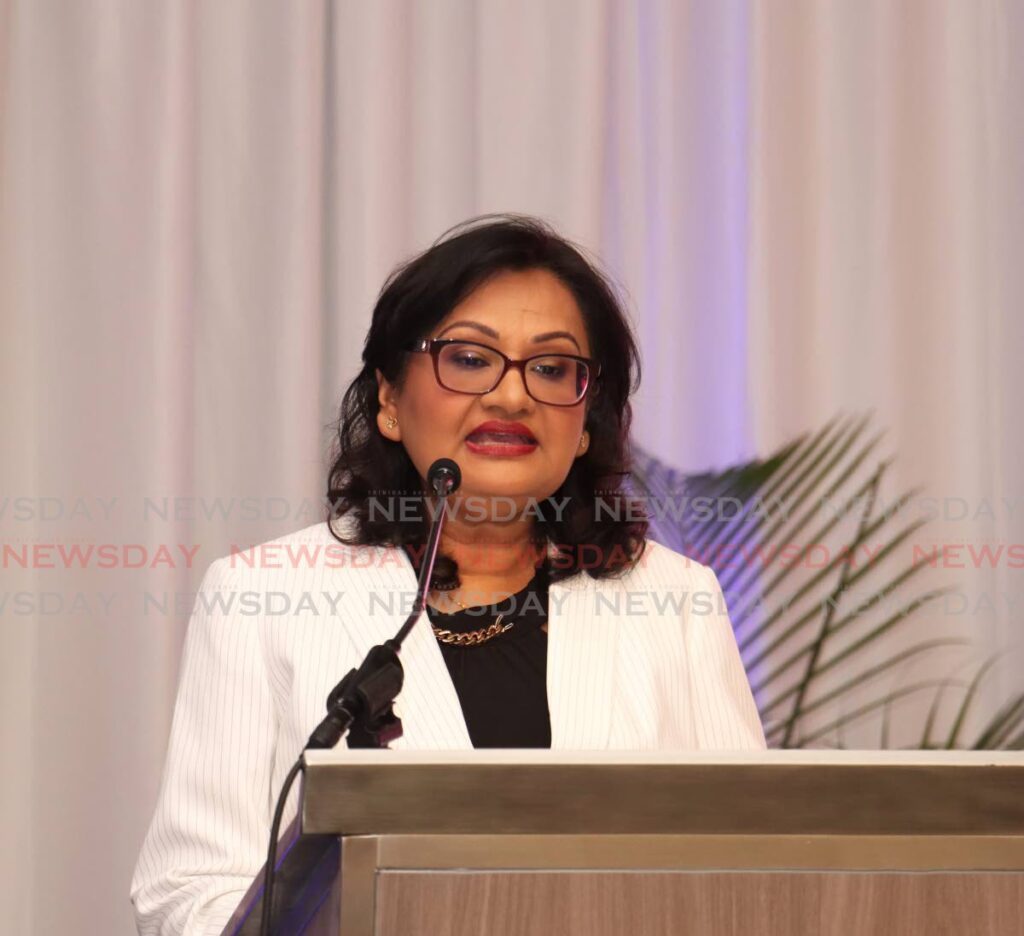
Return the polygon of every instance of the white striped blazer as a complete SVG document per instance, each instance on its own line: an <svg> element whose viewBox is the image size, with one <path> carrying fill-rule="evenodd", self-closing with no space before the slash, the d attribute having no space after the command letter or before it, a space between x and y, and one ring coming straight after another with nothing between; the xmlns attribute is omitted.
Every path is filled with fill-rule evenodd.
<svg viewBox="0 0 1024 936"><path fill-rule="evenodd" d="M271 810L284 776L324 714L327 694L370 647L392 636L408 615L417 576L403 550L392 547L342 548L323 522L240 555L215 560L203 579L188 628L166 762L157 808L139 857L130 891L140 934L218 934L264 862ZM713 571L649 539L641 563L620 578L596 580L582 573L549 588L547 685L553 749L758 749L766 743L717 580ZM394 749L472 749L457 695L425 615L402 647L405 684L395 708L405 733ZM285 824L296 814L294 795Z"/></svg>

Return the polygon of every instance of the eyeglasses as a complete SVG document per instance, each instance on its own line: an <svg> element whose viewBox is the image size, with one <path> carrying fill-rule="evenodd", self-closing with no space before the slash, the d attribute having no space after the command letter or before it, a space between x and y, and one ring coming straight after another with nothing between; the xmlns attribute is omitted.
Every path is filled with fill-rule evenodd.
<svg viewBox="0 0 1024 936"><path fill-rule="evenodd" d="M578 404L589 392L597 393L600 364L582 356L563 354L542 354L515 361L491 346L459 339L419 339L409 344L406 350L430 353L433 359L435 376L440 386L453 392L480 395L493 391L511 367L520 370L527 393L537 402L557 406L572 406Z"/></svg>

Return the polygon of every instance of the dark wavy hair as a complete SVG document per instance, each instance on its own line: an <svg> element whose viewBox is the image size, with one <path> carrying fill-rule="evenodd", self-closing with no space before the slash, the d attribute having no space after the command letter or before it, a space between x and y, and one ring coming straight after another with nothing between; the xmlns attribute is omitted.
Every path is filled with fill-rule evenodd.
<svg viewBox="0 0 1024 936"><path fill-rule="evenodd" d="M585 454L575 459L566 479L552 497L565 506L560 513L551 509L550 499L541 503L534 529L534 542L554 544L558 553L547 569L551 583L585 571L594 578L620 575L639 561L645 546L648 521L639 503L623 493L622 482L629 473L630 396L640 384L640 360L636 340L609 278L581 250L539 219L518 215L484 215L450 229L428 249L395 269L386 281L377 300L362 355L363 368L344 393L328 479L329 522L333 538L348 546L389 545L404 547L417 568L427 538L428 522L425 511L419 521L400 520L369 509L370 500L380 494L424 495L424 484L402 444L383 437L375 423L379 410L376 369L401 389L409 352L402 349L415 338L425 338L466 297L494 275L508 271L547 270L574 294L594 356L602 365L596 393L587 395L585 424L592 440ZM458 576L455 560L439 552L432 581L434 587L452 587ZM334 518L350 514L355 520L353 535L346 539L333 527Z"/></svg>

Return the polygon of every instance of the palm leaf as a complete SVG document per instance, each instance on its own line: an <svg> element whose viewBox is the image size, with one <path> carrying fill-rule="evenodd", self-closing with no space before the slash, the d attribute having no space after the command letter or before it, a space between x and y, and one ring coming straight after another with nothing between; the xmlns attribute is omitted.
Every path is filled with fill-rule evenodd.
<svg viewBox="0 0 1024 936"><path fill-rule="evenodd" d="M997 749L1010 738L1013 732L1024 725L1024 692L1005 704L982 730L971 746L974 749Z"/></svg>
<svg viewBox="0 0 1024 936"><path fill-rule="evenodd" d="M958 683L949 678L919 681L863 703L866 685L901 666L920 663L935 653L965 647L966 640L942 637L906 645L901 625L949 593L949 585L929 586L937 553L915 550L912 559L900 559L901 552L927 521L900 522L897 517L921 490L916 488L895 496L889 510L878 511L879 495L893 459L878 456L884 433L870 430L871 415L838 415L817 431L803 434L765 458L713 471L685 475L660 463L635 445L631 485L655 507L651 535L710 565L720 580L771 744L845 746L847 730L869 718L880 716L882 744L890 744L892 704L930 688L936 691L916 743L922 747L935 746L942 698ZM1024 744L1024 695L1009 700L978 734L973 746L989 748ZM961 745L964 727L991 662L977 672L945 732L944 746ZM809 568L811 556L819 546L829 552L821 568ZM733 513L707 510L707 503L740 505ZM789 562L770 568L785 549ZM884 610L889 599L897 604L894 614ZM736 555L749 561L730 562Z"/></svg>
<svg viewBox="0 0 1024 936"><path fill-rule="evenodd" d="M972 680L969 686L952 725L945 747L952 750L955 746L969 710L984 676L998 660L998 656L991 656L983 665Z"/></svg>
<svg viewBox="0 0 1024 936"><path fill-rule="evenodd" d="M853 711L838 718L826 725L802 737L795 747L801 747L810 742L850 724L886 706L897 700L927 689L933 688L938 684L936 680L927 680L904 687L887 694L881 698L860 706Z"/></svg>

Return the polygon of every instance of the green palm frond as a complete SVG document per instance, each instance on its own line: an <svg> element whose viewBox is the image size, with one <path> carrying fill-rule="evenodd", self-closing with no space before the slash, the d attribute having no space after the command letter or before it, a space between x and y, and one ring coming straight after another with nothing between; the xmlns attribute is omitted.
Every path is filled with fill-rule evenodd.
<svg viewBox="0 0 1024 936"><path fill-rule="evenodd" d="M975 749L987 750L1000 748L1004 746L1013 747L1012 739L1014 732L1024 727L1024 692L1008 702L996 714L978 736L971 746Z"/></svg>
<svg viewBox="0 0 1024 936"><path fill-rule="evenodd" d="M967 652L971 641L939 632L931 639L908 643L904 624L928 611L953 590L947 582L934 582L938 553L915 544L927 520L902 518L920 489L897 492L885 509L880 503L893 461L878 454L885 433L871 430L871 415L837 415L818 431L804 434L767 457L717 471L685 475L664 466L634 446L633 487L654 507L651 536L712 567L721 583L770 745L845 747L848 732L872 718L881 718L882 746L890 745L893 707L929 691L934 694L915 747L1021 747L1024 742L1024 694L1008 701L969 744L962 739L979 690L994 661L982 665L972 680L918 679L873 694L870 687L884 680L899 679L903 671L938 653ZM960 703L938 739L941 708L952 690L962 693Z"/></svg>

